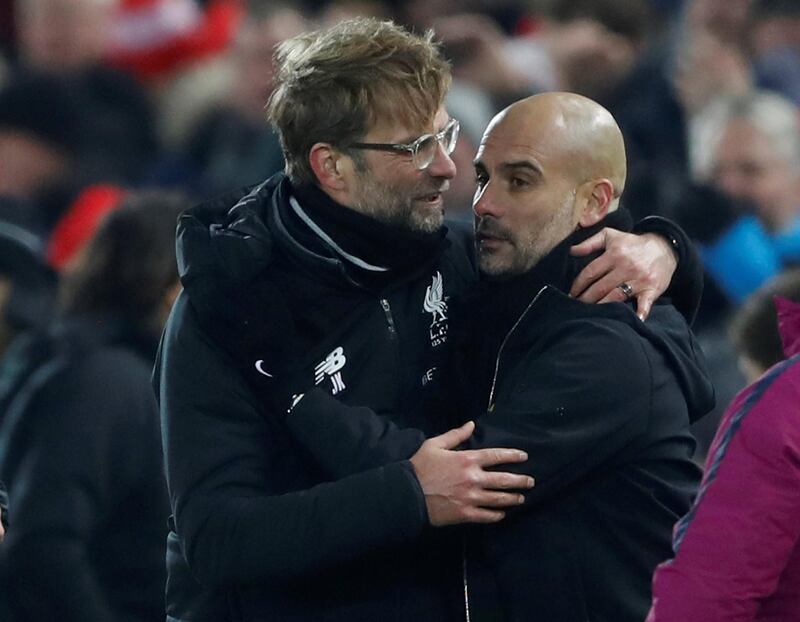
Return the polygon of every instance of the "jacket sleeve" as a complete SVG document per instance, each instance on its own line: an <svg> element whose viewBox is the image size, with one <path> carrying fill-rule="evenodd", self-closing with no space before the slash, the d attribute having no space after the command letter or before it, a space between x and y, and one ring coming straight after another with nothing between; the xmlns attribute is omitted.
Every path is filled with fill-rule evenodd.
<svg viewBox="0 0 800 622"><path fill-rule="evenodd" d="M164 337L156 373L162 416L162 430L168 483L178 536L190 568L203 585L215 586L284 580L305 576L373 551L376 547L402 544L415 538L427 524L427 515L421 490L409 462L396 463L338 480L292 492L289 482L278 481L280 455L269 455L277 435L289 440L283 419L264 411L228 355L203 332L184 293L176 303Z"/></svg>
<svg viewBox="0 0 800 622"><path fill-rule="evenodd" d="M737 399L726 414L713 444L716 449L709 457L700 491L692 509L676 526L674 541L675 558L658 567L653 580L653 605L647 622L675 622L694 619L710 622L749 622L755 619L768 596L773 593L791 555L796 554L800 528L800 431L796 418L800 411L800 375L795 374L795 383L776 381L767 394L748 411L750 400ZM791 613L773 611L774 619L795 619Z"/></svg>
<svg viewBox="0 0 800 622"><path fill-rule="evenodd" d="M335 479L394 462L407 460L413 456L425 440L424 434L419 430L411 428L401 429L388 419L365 407L350 407L337 400L332 396L319 388L315 388L305 394L287 416L287 425L293 437L314 459L327 475Z"/></svg>
<svg viewBox="0 0 800 622"><path fill-rule="evenodd" d="M475 432L468 442L472 448L511 447L527 451L529 458L524 464L504 466L504 470L520 472L533 476L537 484L526 494L526 502L522 509L532 506L555 494L610 460L627 445L647 430L651 408L651 363L642 343L630 327L618 322L597 323L582 320L565 323L549 334L535 352L509 352L507 356L518 355L524 358L514 367L512 378L504 372L505 361L500 360L499 372L503 382L514 384L497 387L498 397L488 411L478 419Z"/></svg>
<svg viewBox="0 0 800 622"><path fill-rule="evenodd" d="M670 220L659 216L649 216L636 223L632 231L637 234L648 233L655 233L665 238L670 244L678 259L676 271L665 294L684 317L689 325L693 323L698 311L703 290L703 264L697 250L687 234L677 224Z"/></svg>
<svg viewBox="0 0 800 622"><path fill-rule="evenodd" d="M14 514L14 527L4 545L12 576L14 600L26 611L26 619L96 622L120 619L107 600L96 569L90 562L92 542L97 536L101 520L123 501L121 495L138 475L125 468L124 459L136 448L119 424L133 407L149 396L151 413L155 408L146 373L142 373L136 391L124 378L130 376L118 360L95 355L51 379L30 403L23 422L26 427L24 445L16 447L20 457L9 491Z"/></svg>

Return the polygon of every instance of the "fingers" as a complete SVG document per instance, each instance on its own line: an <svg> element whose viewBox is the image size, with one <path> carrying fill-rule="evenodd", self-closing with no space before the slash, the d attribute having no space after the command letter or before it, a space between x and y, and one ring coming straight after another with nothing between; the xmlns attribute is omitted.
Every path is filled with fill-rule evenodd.
<svg viewBox="0 0 800 622"><path fill-rule="evenodd" d="M482 467L492 466L500 464L507 464L525 462L528 457L526 452L520 450L504 448L486 448L488 449L473 450L464 452L468 458Z"/></svg>
<svg viewBox="0 0 800 622"><path fill-rule="evenodd" d="M602 250L606 248L607 234L610 230L606 228L577 245L571 246L570 253L575 256L584 256Z"/></svg>
<svg viewBox="0 0 800 622"><path fill-rule="evenodd" d="M460 427L448 431L436 437L432 437L429 441L433 446L443 449L454 449L467 440L473 433L476 424L472 421L468 421Z"/></svg>
<svg viewBox="0 0 800 622"><path fill-rule="evenodd" d="M464 522L483 524L487 524L499 522L505 517L505 513L501 511L481 508L472 508L464 513Z"/></svg>
<svg viewBox="0 0 800 622"><path fill-rule="evenodd" d="M608 274L614 269L613 261L606 252L588 264L578 275L575 279L569 292L571 297L578 297L585 293L588 288L594 283ZM593 300L592 303L598 300Z"/></svg>
<svg viewBox="0 0 800 622"><path fill-rule="evenodd" d="M578 296L578 300L589 303L612 302L621 302L627 299L622 290L617 287L620 283L619 277L617 271L610 271L594 282L582 293Z"/></svg>
<svg viewBox="0 0 800 622"><path fill-rule="evenodd" d="M505 490L516 489L523 490L532 488L535 484L534 478L528 475L489 471L485 472L483 480L481 482L482 487L486 489L497 490Z"/></svg>
<svg viewBox="0 0 800 622"><path fill-rule="evenodd" d="M653 304L657 297L657 293L652 290L645 290L636 296L637 302L637 315L642 322L648 317Z"/></svg>
<svg viewBox="0 0 800 622"><path fill-rule="evenodd" d="M522 494L496 491L484 491L475 495L472 500L474 505L486 509L494 509L514 507L524 504L525 498Z"/></svg>

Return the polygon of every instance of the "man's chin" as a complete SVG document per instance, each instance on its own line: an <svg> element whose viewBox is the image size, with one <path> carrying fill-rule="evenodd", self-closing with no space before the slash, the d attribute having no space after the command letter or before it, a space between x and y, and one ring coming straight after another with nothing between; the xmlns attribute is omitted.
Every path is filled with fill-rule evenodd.
<svg viewBox="0 0 800 622"><path fill-rule="evenodd" d="M426 208L413 210L408 221L408 225L411 230L420 233L434 233L443 227L443 209L427 207Z"/></svg>

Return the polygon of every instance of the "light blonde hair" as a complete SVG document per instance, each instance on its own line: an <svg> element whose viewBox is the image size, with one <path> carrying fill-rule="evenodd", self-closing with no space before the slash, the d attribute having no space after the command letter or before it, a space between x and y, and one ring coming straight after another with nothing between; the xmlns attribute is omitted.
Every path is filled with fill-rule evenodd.
<svg viewBox="0 0 800 622"><path fill-rule="evenodd" d="M420 37L391 22L366 17L343 21L328 29L302 34L279 44L276 54L277 73L275 88L267 106L268 118L279 134L286 163L286 172L295 183L316 183L308 159L309 151L315 143L326 142L345 152L349 145L360 140L379 121L390 120L408 128L423 128L430 123L443 101L451 82L450 68L434 42L432 30Z"/></svg>

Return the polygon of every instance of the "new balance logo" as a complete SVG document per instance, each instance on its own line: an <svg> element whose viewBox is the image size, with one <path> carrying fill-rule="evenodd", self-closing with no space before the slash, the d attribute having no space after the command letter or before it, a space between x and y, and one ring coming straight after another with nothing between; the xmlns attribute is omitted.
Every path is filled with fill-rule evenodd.
<svg viewBox="0 0 800 622"><path fill-rule="evenodd" d="M330 377L332 384L332 393L335 395L346 388L342 378L341 371L346 363L343 347L340 346L335 349L320 363L315 368L315 384L318 385L322 383L326 376Z"/></svg>

